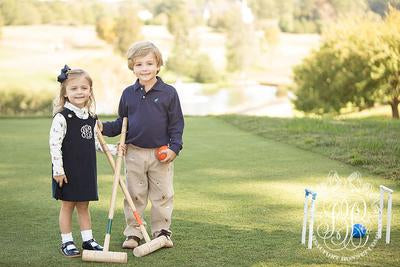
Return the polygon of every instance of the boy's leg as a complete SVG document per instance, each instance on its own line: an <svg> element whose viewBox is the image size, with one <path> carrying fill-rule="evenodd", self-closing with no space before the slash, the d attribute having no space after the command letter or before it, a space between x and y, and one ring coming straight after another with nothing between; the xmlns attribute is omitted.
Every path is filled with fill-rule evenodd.
<svg viewBox="0 0 400 267"><path fill-rule="evenodd" d="M143 149L136 147L132 145L127 145L127 152L125 157L126 165L126 182L127 188L134 203L136 209L139 214L143 219L143 213L145 209L147 204L148 194L148 182L146 174L147 164L147 149ZM124 210L126 222L127 225L124 231L124 235L128 237L133 236L139 237L140 239L144 238L137 223L133 215L133 212L126 200L124 200Z"/></svg>
<svg viewBox="0 0 400 267"><path fill-rule="evenodd" d="M171 220L173 207L173 198L174 194L173 185L173 163L160 163L154 156L152 161L148 172L149 186L149 198L152 203L151 214L152 235L157 237L161 230L165 230L170 231Z"/></svg>

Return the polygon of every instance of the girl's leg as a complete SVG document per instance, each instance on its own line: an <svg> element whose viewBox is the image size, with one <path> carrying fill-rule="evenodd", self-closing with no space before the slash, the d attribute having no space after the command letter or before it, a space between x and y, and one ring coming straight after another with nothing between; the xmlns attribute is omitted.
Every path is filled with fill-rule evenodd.
<svg viewBox="0 0 400 267"><path fill-rule="evenodd" d="M78 250L73 242L72 229L72 214L76 203L74 202L66 201L62 201L61 206L59 218L59 223L61 234L62 241L61 250L62 254L67 257L78 257L80 254L79 250Z"/></svg>
<svg viewBox="0 0 400 267"><path fill-rule="evenodd" d="M71 233L72 229L72 214L76 203L74 202L66 201L62 201L61 206L59 217L59 224L61 233L64 234Z"/></svg>
<svg viewBox="0 0 400 267"><path fill-rule="evenodd" d="M89 209L89 203L90 202L87 201L83 202L77 202L76 206L78 213L78 218L83 242L82 244L82 248L88 250L96 250L100 251L103 250L103 247L99 245L93 237L93 236L91 228L91 219Z"/></svg>
<svg viewBox="0 0 400 267"><path fill-rule="evenodd" d="M78 218L81 231L88 230L92 229L91 228L91 220L89 210L89 202L87 201L83 201L85 202L76 202L76 206L78 214Z"/></svg>

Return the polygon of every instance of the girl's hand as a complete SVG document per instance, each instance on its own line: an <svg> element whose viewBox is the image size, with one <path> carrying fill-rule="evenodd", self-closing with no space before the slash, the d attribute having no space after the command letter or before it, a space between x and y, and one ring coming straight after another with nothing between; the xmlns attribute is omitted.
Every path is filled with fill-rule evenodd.
<svg viewBox="0 0 400 267"><path fill-rule="evenodd" d="M164 153L168 154L167 155L165 159L160 161L162 163L169 163L173 161L176 157L176 153L172 150L168 148L169 149L166 149L159 152Z"/></svg>
<svg viewBox="0 0 400 267"><path fill-rule="evenodd" d="M53 178L58 184L60 188L62 187L64 182L67 183L68 183L67 177L64 175L60 175L58 176L54 176Z"/></svg>
<svg viewBox="0 0 400 267"><path fill-rule="evenodd" d="M121 147L122 151L122 155L125 156L127 151L127 145L125 144L119 144L118 142L117 146L117 150L118 152Z"/></svg>

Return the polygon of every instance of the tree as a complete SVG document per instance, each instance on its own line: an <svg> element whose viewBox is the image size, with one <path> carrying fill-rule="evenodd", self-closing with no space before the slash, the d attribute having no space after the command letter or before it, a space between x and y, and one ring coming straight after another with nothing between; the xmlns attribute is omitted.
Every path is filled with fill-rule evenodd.
<svg viewBox="0 0 400 267"><path fill-rule="evenodd" d="M231 72L240 71L245 71L254 63L257 56L258 50L257 37L252 23L245 23L242 19L241 7L238 5L232 5L229 11L225 14L227 22L226 37L227 42L226 43L227 70Z"/></svg>
<svg viewBox="0 0 400 267"><path fill-rule="evenodd" d="M41 16L36 6L34 1L30 0L20 1L6 0L2 0L0 3L0 11L4 19L5 25L20 25L37 24L41 23Z"/></svg>
<svg viewBox="0 0 400 267"><path fill-rule="evenodd" d="M114 46L117 52L118 52L122 55L126 55L125 54L132 43L139 40L141 36L141 25L140 21L137 16L137 9L133 5L126 3L127 4L122 4L119 10L119 14L115 22L115 32L116 38Z"/></svg>
<svg viewBox="0 0 400 267"><path fill-rule="evenodd" d="M188 15L191 11L187 2L180 0L174 0L170 1L158 1L154 9L155 15L162 13L166 14L167 18L167 27L169 31L174 37L174 43L166 64L166 68L180 75L184 75L192 78L197 82L201 83L214 81L217 73L209 57L206 55L199 53L197 39L190 30L194 23L194 17Z"/></svg>
<svg viewBox="0 0 400 267"><path fill-rule="evenodd" d="M381 15L382 16L383 16L387 13L389 5L398 9L400 8L400 1L398 0L367 0L369 7L372 11Z"/></svg>
<svg viewBox="0 0 400 267"><path fill-rule="evenodd" d="M249 5L256 16L257 18L262 19L268 19L277 18L279 15L277 7L277 1L273 0L249 0Z"/></svg>
<svg viewBox="0 0 400 267"><path fill-rule="evenodd" d="M2 16L4 20L4 25L12 25L14 21L15 14L17 13L17 2L13 0L2 0L0 3L0 10L2 14Z"/></svg>
<svg viewBox="0 0 400 267"><path fill-rule="evenodd" d="M4 24L4 21L2 16L0 13L0 40L2 37L2 28Z"/></svg>
<svg viewBox="0 0 400 267"><path fill-rule="evenodd" d="M96 30L97 36L101 39L105 40L108 43L114 43L116 39L115 24L115 20L113 17L106 15L100 15L96 20Z"/></svg>
<svg viewBox="0 0 400 267"><path fill-rule="evenodd" d="M43 25L44 24L50 24L54 22L56 17L53 10L52 10L50 5L47 3L42 2L37 5L38 11L40 13Z"/></svg>
<svg viewBox="0 0 400 267"><path fill-rule="evenodd" d="M399 118L398 106L400 98L400 30L400 12L392 8L384 21L372 17L366 17L357 20L351 19L337 25L324 33L324 41L320 48L312 53L302 64L294 69L294 80L297 89L295 105L300 110L322 114L332 112L340 112L341 108L352 105L361 109L369 107L376 103L391 104L393 118Z"/></svg>
<svg viewBox="0 0 400 267"><path fill-rule="evenodd" d="M380 100L382 103L386 103L391 106L393 118L399 119L398 105L400 101L400 11L390 7L388 16L386 18L384 24L379 33L380 33L378 37L381 42L377 43L376 50L376 54L372 56L371 61L372 69L371 78L379 82L380 86L378 91L376 93L376 98Z"/></svg>

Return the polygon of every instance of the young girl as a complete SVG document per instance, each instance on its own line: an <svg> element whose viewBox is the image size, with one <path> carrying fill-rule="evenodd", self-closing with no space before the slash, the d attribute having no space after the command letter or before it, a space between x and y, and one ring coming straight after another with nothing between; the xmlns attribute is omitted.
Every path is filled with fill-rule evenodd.
<svg viewBox="0 0 400 267"><path fill-rule="evenodd" d="M98 200L97 186L95 133L94 129L96 121L94 113L94 98L91 78L84 70L78 69L71 70L66 64L57 80L61 83L59 96L54 109L54 116L50 132L50 148L52 163L52 188L54 198L61 201L61 207L59 217L59 225L62 239L61 252L65 257L79 257L80 253L73 240L72 233L72 213L76 207L83 242L82 248L88 250L100 250L104 249L95 241L92 235L89 207L89 201Z"/></svg>

